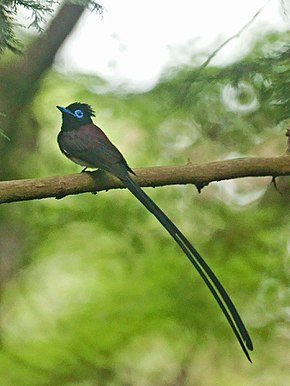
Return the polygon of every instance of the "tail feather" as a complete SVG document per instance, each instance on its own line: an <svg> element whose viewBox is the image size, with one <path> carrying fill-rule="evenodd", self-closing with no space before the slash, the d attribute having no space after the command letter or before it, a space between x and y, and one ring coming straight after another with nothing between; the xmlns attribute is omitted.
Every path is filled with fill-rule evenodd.
<svg viewBox="0 0 290 386"><path fill-rule="evenodd" d="M183 251L202 278L214 297L220 307L233 331L243 351L250 362L251 360L248 350L253 350L253 344L244 324L235 306L224 288L209 266L193 246L182 233L166 215L129 175L127 175L121 179L124 184L139 201L149 210L166 229Z"/></svg>

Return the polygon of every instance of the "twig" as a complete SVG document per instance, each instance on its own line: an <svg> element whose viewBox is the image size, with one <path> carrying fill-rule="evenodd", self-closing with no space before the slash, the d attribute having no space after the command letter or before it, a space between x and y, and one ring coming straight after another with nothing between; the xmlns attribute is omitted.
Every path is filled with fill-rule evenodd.
<svg viewBox="0 0 290 386"><path fill-rule="evenodd" d="M254 15L238 32L228 38L216 48L200 66L197 70L198 71L195 71L185 80L183 85L179 93L178 100L179 98L179 103L183 102L188 94L190 89L191 85L197 76L201 73L204 68L208 66L212 59L216 56L219 51L231 41L240 37L240 36L254 21L271 0L268 0Z"/></svg>

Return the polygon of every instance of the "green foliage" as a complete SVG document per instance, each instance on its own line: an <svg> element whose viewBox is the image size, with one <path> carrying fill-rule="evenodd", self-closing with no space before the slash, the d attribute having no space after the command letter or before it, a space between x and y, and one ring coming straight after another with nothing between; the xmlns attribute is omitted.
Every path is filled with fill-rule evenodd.
<svg viewBox="0 0 290 386"><path fill-rule="evenodd" d="M21 46L19 41L16 37L15 30L17 26L15 19L19 6L27 9L30 13L31 22L28 27L29 28L33 27L40 32L42 31L42 25L46 24L46 21L50 14L52 14L56 5L59 5L60 1L58 0L0 0L0 53L7 49L15 53L21 53ZM70 0L71 3L85 6L101 14L103 11L103 7L94 0Z"/></svg>
<svg viewBox="0 0 290 386"><path fill-rule="evenodd" d="M0 136L1 136L9 141L10 139L5 133L5 132L0 129Z"/></svg>
<svg viewBox="0 0 290 386"><path fill-rule="evenodd" d="M0 3L0 51L7 49L19 54L20 50L19 42L15 36L15 30L16 24L14 19L16 15L19 5L27 9L31 12L31 17L32 21L29 27L34 27L39 30L41 30L41 23L45 22L46 17L53 12L53 5L60 3L56 0L50 0L40 1L34 0L30 1L22 0L1 0Z"/></svg>
<svg viewBox="0 0 290 386"><path fill-rule="evenodd" d="M158 93L163 95L163 100L159 101L159 112L164 116L177 116L179 111L182 117L186 116L194 123L198 130L202 129L202 134L214 140L218 138L225 144L232 148L239 142L245 148L241 149L247 152L256 142L261 133L272 135L273 129L281 131L286 126L282 126L290 116L290 103L289 94L290 60L289 31L282 34L271 34L258 42L249 55L234 64L222 68L212 67L203 69L190 67L183 69L172 68L170 72L165 74L155 91L156 100Z"/></svg>
<svg viewBox="0 0 290 386"><path fill-rule="evenodd" d="M170 187L147 190L150 195L186 234L210 264L235 301L253 337L255 347L253 367L246 362L225 321L195 271L153 217L125 190L96 194L86 194L64 198L11 204L1 207L1 217L9 237L16 230L8 227L16 222L25 241L19 254L21 259L16 276L8 283L2 296L2 341L0 378L2 386L21 385L145 385L235 385L261 384L268 386L287 384L290 375L287 353L289 349L289 203L281 198L268 179L251 178L210 184L199 195L192 186ZM89 91L102 82L99 78L79 76L67 77L51 72L47 75L33 104L23 115L23 124L32 122L40 128L36 151L30 153L19 166L27 178L78 172L80 168L63 157L56 146L56 136L60 126L60 115L54 106L79 100L92 104L97 112L96 121L119 147L132 167L186 163L189 157L192 162L211 161L241 154L270 156L282 153L285 149L281 105L271 103L274 94L267 99L264 87L258 93L260 75L268 72L271 82L276 77L281 86L288 63L272 61L273 75L264 66L255 84L254 70L235 78L238 66L205 69L200 79L193 83L185 105L179 106L176 101L189 69L165 77L152 91L137 95L95 94ZM248 95L242 95L236 111L230 109L222 91L234 78L237 84L243 81L253 85L259 103L253 111L245 111L241 107L249 102ZM239 64L243 69L263 47L262 47Z"/></svg>
<svg viewBox="0 0 290 386"><path fill-rule="evenodd" d="M0 136L1 136L9 141L10 141L10 138L6 135L4 131L0 129ZM0 118L5 117L5 114L1 113L0 114Z"/></svg>

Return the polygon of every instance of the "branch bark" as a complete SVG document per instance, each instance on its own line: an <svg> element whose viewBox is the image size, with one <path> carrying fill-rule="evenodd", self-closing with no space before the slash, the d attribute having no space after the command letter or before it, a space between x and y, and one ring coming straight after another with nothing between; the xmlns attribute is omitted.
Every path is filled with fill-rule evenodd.
<svg viewBox="0 0 290 386"><path fill-rule="evenodd" d="M194 184L199 191L211 182L246 177L281 176L290 175L290 155L270 158L241 158L229 160L212 162L201 164L189 164L182 166L155 167L135 169L137 182L143 187L150 187L180 184ZM5 203L54 197L59 199L69 195L87 192L107 191L111 189L124 188L122 182L108 173L101 171L96 171L88 173L82 173L56 177L49 177L41 179L33 179L6 181L0 182L0 203Z"/></svg>

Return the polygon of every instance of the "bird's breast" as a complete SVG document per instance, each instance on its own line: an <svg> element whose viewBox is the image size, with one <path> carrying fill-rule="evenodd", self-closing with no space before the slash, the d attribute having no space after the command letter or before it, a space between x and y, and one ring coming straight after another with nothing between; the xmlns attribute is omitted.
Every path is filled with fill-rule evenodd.
<svg viewBox="0 0 290 386"><path fill-rule="evenodd" d="M75 163L79 165L91 168L95 168L95 165L90 164L90 163L72 153L78 153L78 149L75 151L70 150L71 147L74 142L74 138L70 138L74 136L67 133L64 134L61 132L58 137L58 142L61 152L69 159ZM70 146L67 145L67 141L68 142Z"/></svg>

